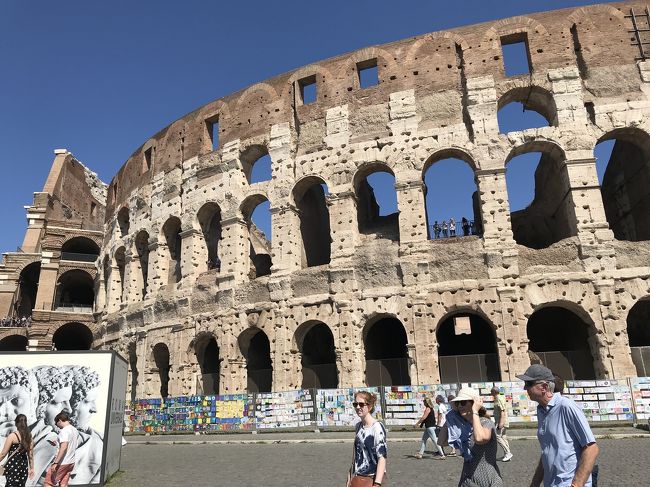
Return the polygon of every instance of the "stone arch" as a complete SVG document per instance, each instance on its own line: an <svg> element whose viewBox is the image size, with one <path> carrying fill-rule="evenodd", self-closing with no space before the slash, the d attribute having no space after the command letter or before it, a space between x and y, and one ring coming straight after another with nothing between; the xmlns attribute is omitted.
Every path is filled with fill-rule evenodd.
<svg viewBox="0 0 650 487"><path fill-rule="evenodd" d="M14 298L13 308L10 312L19 318L30 317L36 304L37 294L40 276L41 264L41 260L36 260L27 264L21 268L18 275L17 292Z"/></svg>
<svg viewBox="0 0 650 487"><path fill-rule="evenodd" d="M11 351L27 351L29 343L28 339L25 335L15 334L11 334L5 336L0 339L0 352Z"/></svg>
<svg viewBox="0 0 650 487"><path fill-rule="evenodd" d="M339 384L336 355L335 339L330 327L322 321L310 320L300 325L294 334L294 340L295 348L301 353L302 377L302 383L301 388L337 388Z"/></svg>
<svg viewBox="0 0 650 487"><path fill-rule="evenodd" d="M292 199L297 208L300 222L300 231L302 243L302 268L329 264L331 255L331 237L329 211L327 204L327 186L324 180L317 176L308 176L299 180L295 185L292 191Z"/></svg>
<svg viewBox="0 0 650 487"><path fill-rule="evenodd" d="M158 372L160 387L160 396L166 399L169 395L169 388L171 365L171 357L169 349L165 343L157 342L152 348L152 356L156 371Z"/></svg>
<svg viewBox="0 0 650 487"><path fill-rule="evenodd" d="M525 16L516 16L494 22L488 30L486 30L480 44L491 43L493 49L500 49L499 41L501 37L516 34L522 32L544 36L548 36L548 32L544 25L535 19ZM533 38L532 34L529 38Z"/></svg>
<svg viewBox="0 0 650 487"><path fill-rule="evenodd" d="M646 377L650 372L650 295L638 300L629 310L626 321L627 325L627 332L631 351L632 359L637 371L637 375L641 377Z"/></svg>
<svg viewBox="0 0 650 487"><path fill-rule="evenodd" d="M195 118L193 123L203 135L201 141L201 154L207 154L213 151L213 140L214 135L212 132L214 123L218 122L221 128L224 122L230 115L230 111L228 105L222 100L217 100L202 107ZM219 150L224 146L220 138L220 134L217 135L219 142Z"/></svg>
<svg viewBox="0 0 650 487"><path fill-rule="evenodd" d="M65 272L59 276L56 289L55 309L66 308L80 308L92 310L95 296L94 285L94 281L92 275L84 270L78 269L74 269Z"/></svg>
<svg viewBox="0 0 650 487"><path fill-rule="evenodd" d="M357 64L372 59L377 59L379 84L381 84L383 79L388 79L388 74L398 71L399 68L392 55L387 51L375 46L359 49L345 58L344 64L346 72L352 76L352 87L357 90L360 89L359 77L357 75Z"/></svg>
<svg viewBox="0 0 650 487"><path fill-rule="evenodd" d="M245 248L242 258L244 262L249 261L249 277L254 278L269 275L271 271L272 262L271 257L272 253L271 242L270 238L260 229L256 226L252 219L253 212L259 205L265 202L270 202L266 196L260 193L255 193L246 197L240 206L239 211L246 224L246 239L248 243Z"/></svg>
<svg viewBox="0 0 650 487"><path fill-rule="evenodd" d="M148 290L148 278L149 256L149 241L150 237L148 232L145 230L139 230L136 234L133 244L135 259L133 259L136 268L135 277L137 284L137 286L141 291L140 295L143 300L147 296Z"/></svg>
<svg viewBox="0 0 650 487"><path fill-rule="evenodd" d="M116 222L120 231L121 237L126 237L129 233L130 228L130 224L129 207L124 205L118 212L116 218Z"/></svg>
<svg viewBox="0 0 650 487"><path fill-rule="evenodd" d="M323 99L321 95L329 95L331 91L328 80L334 80L335 78L328 69L318 64L312 64L295 70L287 81L290 90L294 97L294 101L298 104L298 97L295 90L298 88L298 82L303 79L308 78L313 76L315 80L317 89L317 98Z"/></svg>
<svg viewBox="0 0 650 487"><path fill-rule="evenodd" d="M527 328L527 335L529 342L529 351L536 355L543 363L561 377L565 379L595 379L594 359L590 347L590 338L595 332L594 322L587 312L577 304L564 300L555 300L536 306L532 314L528 317Z"/></svg>
<svg viewBox="0 0 650 487"><path fill-rule="evenodd" d="M201 254L199 261L200 265L205 265L205 270L211 270L213 269L220 270L221 266L221 262L219 249L222 237L222 226L221 228L222 212L220 206L214 202L206 202L198 211L196 216L203 240L203 244L200 248Z"/></svg>
<svg viewBox="0 0 650 487"><path fill-rule="evenodd" d="M273 162L266 144L251 144L241 148L239 157L242 168L247 181L250 184L267 181L271 179L271 175ZM254 180L253 171L258 164L268 164L270 169L268 179L258 180Z"/></svg>
<svg viewBox="0 0 650 487"><path fill-rule="evenodd" d="M256 93L260 91L266 95L270 98L269 102L277 101L279 98L277 91L270 85L266 83L257 83L244 90L238 98L236 104L238 110L249 98L253 98Z"/></svg>
<svg viewBox="0 0 650 487"><path fill-rule="evenodd" d="M363 328L362 332L366 361L366 382L367 386L386 385L410 385L411 381L410 372L410 361L408 353L408 333L402 322L394 314L378 313L369 318Z"/></svg>
<svg viewBox="0 0 650 487"><path fill-rule="evenodd" d="M202 387L201 392L206 395L220 394L220 389L221 363L223 359L220 352L220 348L215 335L209 332L199 332L191 344L191 347L198 363Z"/></svg>
<svg viewBox="0 0 650 487"><path fill-rule="evenodd" d="M585 24L592 28L596 28L596 26L593 22L590 17L600 10L604 14L618 18L621 22L625 22L625 14L611 5L601 4L595 4L588 7L580 7L575 9L567 18L566 24L570 25L573 24Z"/></svg>
<svg viewBox="0 0 650 487"><path fill-rule="evenodd" d="M393 186L395 182L395 173L387 163L377 161L362 164L357 169L353 177L353 185L354 191L357 197L357 218L359 231L366 234L379 233L386 238L397 241L399 240L399 210L393 213L385 215L380 215L380 207L377 201L375 191L368 181L368 177L380 172L389 174L392 178ZM394 188L390 198L394 195L394 201L397 201L397 194Z"/></svg>
<svg viewBox="0 0 650 487"><path fill-rule="evenodd" d="M100 253L100 247L95 240L84 236L74 236L64 241L61 247L61 258L65 260L77 260L93 262ZM84 259L83 256L89 256L89 259Z"/></svg>
<svg viewBox="0 0 650 487"><path fill-rule="evenodd" d="M535 183L532 201L524 208L514 211L511 204L510 220L514 239L518 244L535 249L545 248L566 238L577 235L577 220L574 203L571 191L571 185L566 165L564 152L560 146L553 142L546 140L536 140L527 142L512 149L506 160L506 178L508 178L508 167L514 157L527 153L539 152L539 162L534 174ZM508 190L509 200L512 201L513 189L508 183ZM528 160L528 164L535 163Z"/></svg>
<svg viewBox="0 0 650 487"><path fill-rule="evenodd" d="M441 383L488 381L501 381L499 362L496 329L493 323L479 308L465 307L454 307L445 314L438 322L436 327Z"/></svg>
<svg viewBox="0 0 650 487"><path fill-rule="evenodd" d="M273 385L273 368L271 356L270 343L268 336L263 330L257 327L249 327L242 332L237 339L240 351L246 361L247 377L247 392L270 392Z"/></svg>
<svg viewBox="0 0 650 487"><path fill-rule="evenodd" d="M606 218L617 240L635 241L650 240L650 194L647 189L650 185L650 135L643 129L627 127L610 131L604 134L598 139L597 144L609 140L615 141L602 178L601 192Z"/></svg>
<svg viewBox="0 0 650 487"><path fill-rule="evenodd" d="M70 322L58 327L52 336L52 343L55 349L59 351L76 350L89 350L92 348L93 340L93 331L85 324L77 322Z"/></svg>
<svg viewBox="0 0 650 487"><path fill-rule="evenodd" d="M436 33L426 34L414 41L408 51L406 57L406 65L415 65L419 57L419 53L424 49L427 44L448 41L453 48L456 44L464 51L470 48L469 44L463 36L455 32L438 32Z"/></svg>
<svg viewBox="0 0 650 487"><path fill-rule="evenodd" d="M126 290L126 250L125 246L121 246L116 249L113 259L114 264L118 271L118 275L116 276L115 283L119 290L119 302L126 302L125 288Z"/></svg>
<svg viewBox="0 0 650 487"><path fill-rule="evenodd" d="M425 161L422 168L422 174L424 175L428 168L437 162L441 160L452 158L461 160L464 162L475 172L478 168L474 158L470 152L463 148L457 147L447 147L443 148L439 148L432 152L430 156Z"/></svg>
<svg viewBox="0 0 650 487"><path fill-rule="evenodd" d="M510 84L506 92L498 94L498 112L511 103L521 103L525 110L531 110L541 115L547 122L548 126L558 126L558 117L557 108L553 94L544 88L536 85L531 85L520 80L521 86L512 87ZM528 127L520 129L523 130Z"/></svg>

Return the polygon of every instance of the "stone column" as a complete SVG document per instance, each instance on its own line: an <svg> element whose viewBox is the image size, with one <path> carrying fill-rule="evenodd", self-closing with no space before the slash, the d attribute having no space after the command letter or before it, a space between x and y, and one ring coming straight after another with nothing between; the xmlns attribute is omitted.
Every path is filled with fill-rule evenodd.
<svg viewBox="0 0 650 487"><path fill-rule="evenodd" d="M238 217L233 217L222 220L221 224L222 228L222 236L220 248L221 272L223 276L229 275L237 282L246 281L250 264L250 254L248 238L248 228L246 222Z"/></svg>
<svg viewBox="0 0 650 487"><path fill-rule="evenodd" d="M507 287L499 287L497 291L499 296L501 311L500 316L495 315L495 319L501 319L500 328L498 322L492 322L497 329L495 333L497 340L497 348L502 381L512 381L517 380L515 376L522 373L530 364L530 358L528 354L527 320L523 311L517 288Z"/></svg>
<svg viewBox="0 0 650 487"><path fill-rule="evenodd" d="M299 212L297 208L290 203L270 208L272 223L272 272L275 274L289 274L302 268L302 237L300 233L300 225Z"/></svg>
<svg viewBox="0 0 650 487"><path fill-rule="evenodd" d="M426 243L428 239L424 192L424 183L420 179L398 183L395 185L397 196L399 212L400 250L402 252L416 251L422 249L422 244Z"/></svg>
<svg viewBox="0 0 650 487"><path fill-rule="evenodd" d="M362 334L359 328L358 320L350 303L342 302L337 302L336 305L338 309L339 319L339 335L337 347L340 351L339 387L343 388L364 386L365 382L365 371L366 367L365 354L365 349Z"/></svg>
<svg viewBox="0 0 650 487"><path fill-rule="evenodd" d="M199 269L206 266L205 259L201 262L202 253L200 248L205 246L202 233L193 227L180 233L182 241L181 263L182 283L183 287L192 287L199 273Z"/></svg>
<svg viewBox="0 0 650 487"><path fill-rule="evenodd" d="M586 270L592 272L598 272L605 269L612 270L616 268L615 253L611 243L614 239L613 233L609 228L603 204L597 172L595 157L587 158L574 158L565 161L572 199L574 204L578 237L581 245L581 257Z"/></svg>
<svg viewBox="0 0 650 487"><path fill-rule="evenodd" d="M332 237L331 256L331 260L333 264L349 260L354 255L359 235L358 229L357 208L357 201L356 196L352 190L335 194L330 194L327 199L329 208L331 236Z"/></svg>
<svg viewBox="0 0 650 487"><path fill-rule="evenodd" d="M168 274L169 262L167 245L156 240L152 240L149 244L149 252L148 289L150 294L154 294L160 289L167 285L168 279Z"/></svg>
<svg viewBox="0 0 650 487"><path fill-rule="evenodd" d="M46 311L53 310L55 306L54 302L56 294L56 290L59 267L59 262L43 262L41 265L36 302L34 308L36 310L44 310Z"/></svg>
<svg viewBox="0 0 650 487"><path fill-rule="evenodd" d="M518 254L511 227L510 218L510 212L505 175L505 167L485 170L476 171L476 178L481 210L481 220L485 250L485 259L488 266L488 271L490 278L501 278L519 275L517 258Z"/></svg>
<svg viewBox="0 0 650 487"><path fill-rule="evenodd" d="M429 333L429 324L432 320L432 317L428 315L426 303L413 303L412 310L412 320L414 332L415 353L417 358L417 379L419 384L436 384L440 382L440 376L436 332ZM411 381L415 384L415 377L411 376Z"/></svg>
<svg viewBox="0 0 650 487"><path fill-rule="evenodd" d="M291 343L292 341L289 333L288 326L289 319L281 314L275 315L275 342L272 342L271 351L271 356L273 367L273 372L272 391L283 391L300 388L300 384L294 375L295 371L295 359L300 355L297 351L292 349ZM268 340L272 340L271 336Z"/></svg>
<svg viewBox="0 0 650 487"><path fill-rule="evenodd" d="M475 137L479 138L484 137L494 137L498 136L499 131L497 115L498 107L497 93L493 76L489 76L468 78L466 83L467 93L467 108L471 121Z"/></svg>

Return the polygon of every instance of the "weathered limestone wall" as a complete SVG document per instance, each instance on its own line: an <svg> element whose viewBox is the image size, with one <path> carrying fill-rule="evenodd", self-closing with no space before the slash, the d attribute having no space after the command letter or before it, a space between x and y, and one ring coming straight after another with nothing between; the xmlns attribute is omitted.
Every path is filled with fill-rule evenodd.
<svg viewBox="0 0 650 487"><path fill-rule="evenodd" d="M587 326L596 375L602 379L635 375L627 340L626 310L650 293L648 261L630 256L646 243L617 242L608 222L598 182L593 149L598 141L624 135L642 147L645 164L649 164L644 142L650 138L649 67L636 60L638 48L630 45L628 12L645 6L626 3L549 12L430 34L363 50L301 68L197 109L155 135L130 157L110 185L102 260L110 264L99 270L100 296L106 297L97 344L137 356L137 396L159 395L161 377L152 351L157 344L166 344L170 357L170 394L191 394L198 390L202 375L196 349L198 337L214 337L219 347L221 393L232 393L247 388L246 363L242 345L253 332L261 329L269 339L274 391L301 387L300 329L308 323L325 323L333 335L340 386L353 386L365 383L365 334L378 317L396 317L405 328L412 383L432 383L440 380L436 328L453 313L471 312L487 320L494 332L502 380L510 380L530 363L526 325L533 312L553 305L574 312ZM462 159L474 170L483 236L439 241L428 240L423 174L430 165L449 156ZM527 151L542 151L554 160L540 167L537 205L552 238L533 249L515 243L505 179L508 160ZM304 248L296 190L309 177L326 183L331 245L330 263L305 269ZM394 174L399 211L398 234L358 231L359 180L378 168ZM271 274L253 279L250 273L249 216L256 203L270 201L272 219ZM546 117L550 126L500 134L496 111L511 101L523 101ZM221 214L220 269L207 270L205 240L198 215L205 204L217 205ZM501 39L526 37L533 69L530 74L507 78L502 65ZM170 258L162 227L171 217L181 220L182 254L180 283L168 281ZM272 159L272 180L249 184L247 148L263 146ZM147 295L142 297L142 264L136 261L136 235L148 233ZM360 89L357 65L376 59L380 84ZM318 101L304 105L295 90L301 80L314 76ZM125 247L128 286L116 285L115 254ZM130 230L125 236L117 229L116 214L128 207ZM219 148L213 152L207 121L219 119ZM150 169L142 164L147 150L154 157Z"/></svg>

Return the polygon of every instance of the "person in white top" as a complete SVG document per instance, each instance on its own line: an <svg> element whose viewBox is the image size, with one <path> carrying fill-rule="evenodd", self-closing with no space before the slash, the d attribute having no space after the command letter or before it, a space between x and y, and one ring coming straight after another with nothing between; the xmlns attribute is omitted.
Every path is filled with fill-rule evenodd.
<svg viewBox="0 0 650 487"><path fill-rule="evenodd" d="M45 487L51 487L58 485L61 487L67 487L70 479L70 475L74 468L76 460L76 454L79 438L78 432L75 427L71 425L69 414L66 410L59 412L55 418L55 422L56 426L59 430L58 439L58 449L54 461L47 471L45 481Z"/></svg>

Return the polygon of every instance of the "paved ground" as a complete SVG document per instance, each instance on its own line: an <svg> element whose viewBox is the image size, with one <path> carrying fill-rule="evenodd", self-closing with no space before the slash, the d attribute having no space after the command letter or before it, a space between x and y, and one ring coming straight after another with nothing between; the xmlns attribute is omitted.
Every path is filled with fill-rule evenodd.
<svg viewBox="0 0 650 487"><path fill-rule="evenodd" d="M154 444L137 443L135 438L130 438L122 453L121 471L108 483L109 487L165 486L230 487L280 487L343 486L346 472L350 462L352 444L332 438L325 442L283 443L238 443L175 444L170 441ZM389 475L392 487L456 486L461 468L461 459L455 458L439 461L433 460L430 454L420 461L412 456L419 446L417 439L410 441L404 435L391 443L389 436ZM650 435L640 438L612 439L599 440L601 451L600 464L601 478L600 487L648 485L648 466L650 462ZM539 457L538 443L534 440L520 439L511 442L515 457L510 463L500 463L506 485L528 485L528 480ZM271 435L259 435L261 441L271 440ZM250 435L245 440L254 440Z"/></svg>

